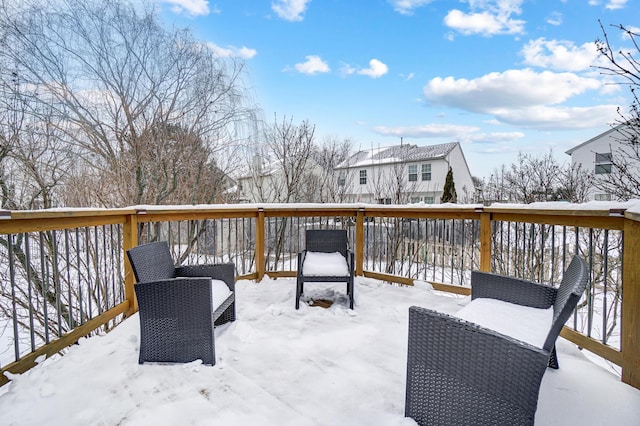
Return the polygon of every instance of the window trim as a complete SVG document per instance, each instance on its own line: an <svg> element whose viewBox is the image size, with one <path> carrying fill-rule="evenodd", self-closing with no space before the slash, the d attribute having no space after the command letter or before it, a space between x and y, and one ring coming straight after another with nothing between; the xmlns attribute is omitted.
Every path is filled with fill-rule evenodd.
<svg viewBox="0 0 640 426"><path fill-rule="evenodd" d="M595 167L594 172L596 175L601 174L610 174L612 171L612 152L600 153L595 152Z"/></svg>
<svg viewBox="0 0 640 426"><path fill-rule="evenodd" d="M431 163L425 163L421 165L421 180L424 181L431 181L432 179L432 170Z"/></svg>
<svg viewBox="0 0 640 426"><path fill-rule="evenodd" d="M413 164L408 166L408 181L411 182L417 182L418 178L418 166L417 164Z"/></svg>
<svg viewBox="0 0 640 426"><path fill-rule="evenodd" d="M340 186L345 186L346 184L346 173L344 170L340 170L338 173L337 185Z"/></svg>
<svg viewBox="0 0 640 426"><path fill-rule="evenodd" d="M367 183L367 170L365 169L359 171L359 181L360 185L366 185Z"/></svg>

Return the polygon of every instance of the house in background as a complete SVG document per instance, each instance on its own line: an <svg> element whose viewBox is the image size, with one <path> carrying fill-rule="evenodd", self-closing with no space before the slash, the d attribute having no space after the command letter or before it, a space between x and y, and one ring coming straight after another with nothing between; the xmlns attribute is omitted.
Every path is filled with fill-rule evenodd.
<svg viewBox="0 0 640 426"><path fill-rule="evenodd" d="M295 185L291 181L287 184L287 176L281 164L260 156L255 156L248 171L237 178L237 203L250 203L321 202L326 199L326 188L322 187L322 168L311 158L307 160L303 170L288 170L289 176L296 174L300 175Z"/></svg>
<svg viewBox="0 0 640 426"><path fill-rule="evenodd" d="M452 169L458 202L472 202L475 194L475 190L471 174L459 142L422 146L406 144L360 151L335 168L338 174L338 184L343 186L347 202L390 204L424 203L431 204L440 202L448 170Z"/></svg>
<svg viewBox="0 0 640 426"><path fill-rule="evenodd" d="M585 142L566 151L567 154L571 156L571 162L572 166L581 165L583 169L592 174L593 180L603 179L607 178L612 172L612 154L619 152L624 145L622 134L619 130L626 124L620 124L590 139ZM590 199L598 201L609 201L615 199L613 195L602 190L592 186L590 193ZM629 165L637 167L640 174L640 164L631 161Z"/></svg>

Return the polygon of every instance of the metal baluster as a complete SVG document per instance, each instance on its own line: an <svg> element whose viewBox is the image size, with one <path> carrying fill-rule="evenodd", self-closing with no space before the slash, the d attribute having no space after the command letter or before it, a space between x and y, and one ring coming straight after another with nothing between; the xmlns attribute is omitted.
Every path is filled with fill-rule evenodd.
<svg viewBox="0 0 640 426"><path fill-rule="evenodd" d="M30 236L27 232L23 234L23 239L25 246L26 268L27 286L27 290L29 302L29 331L30 337L31 351L36 351L35 339L33 295L33 280L31 255L30 244Z"/></svg>
<svg viewBox="0 0 640 426"><path fill-rule="evenodd" d="M19 337L19 333L17 311L16 293L15 270L14 243L13 238L14 238L12 234L7 234L7 241L10 283L11 287L12 320L14 343L14 358L16 361L20 359Z"/></svg>
<svg viewBox="0 0 640 426"><path fill-rule="evenodd" d="M43 310L44 316L45 338L45 343L50 343L49 332L49 324L47 304L48 282L48 275L46 272L46 266L44 250L44 237L43 232L39 232L40 254L42 285L41 293L43 297Z"/></svg>

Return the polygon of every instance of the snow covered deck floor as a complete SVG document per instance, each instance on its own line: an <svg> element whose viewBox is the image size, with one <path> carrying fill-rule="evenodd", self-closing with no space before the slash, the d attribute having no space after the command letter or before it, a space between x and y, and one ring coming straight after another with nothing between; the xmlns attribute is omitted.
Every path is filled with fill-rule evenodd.
<svg viewBox="0 0 640 426"><path fill-rule="evenodd" d="M403 418L408 307L416 304L452 314L467 302L469 298L457 298L434 293L426 283L410 288L393 286L359 276L356 280L356 306L354 311L348 310L343 285L332 286L336 292L321 285L306 284L304 289L320 298L336 301L329 309L303 305L299 311L294 310L295 279L264 280L258 284L242 280L237 285L237 322L216 328L217 365L210 367L197 362L181 365L138 365L139 328L137 315L127 320L108 335L84 339L63 357L52 358L0 389L1 423L7 425L169 425L182 424L205 425L413 425L413 420ZM588 360L574 345L560 338L558 342L560 370L547 370L542 384L536 420L536 425L637 425L640 418L640 391L621 382L617 376Z"/></svg>

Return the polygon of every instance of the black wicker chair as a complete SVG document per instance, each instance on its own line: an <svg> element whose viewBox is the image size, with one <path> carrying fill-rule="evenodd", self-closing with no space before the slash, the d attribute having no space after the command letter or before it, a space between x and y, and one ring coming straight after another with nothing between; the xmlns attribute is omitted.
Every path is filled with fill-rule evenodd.
<svg viewBox="0 0 640 426"><path fill-rule="evenodd" d="M553 321L543 346L537 347L462 319L415 306L409 308L409 326L405 416L413 418L419 425L532 425L534 421L541 380L548 366L557 368L555 343L563 326L575 308L587 284L588 270L584 260L575 255L566 271L558 289L530 282L492 274L476 272L472 273L472 299L491 298L530 307L545 308L553 307Z"/></svg>
<svg viewBox="0 0 640 426"><path fill-rule="evenodd" d="M350 309L354 309L354 254L348 247L347 230L307 230L305 235L306 241L306 249L298 254L296 297L295 308L299 309L300 298L304 291L304 282L346 282L346 291L349 298L349 305ZM316 253L339 253L343 257L337 260L340 262L344 261L346 265L345 274L335 275L330 275L313 272L305 272L309 270L305 266L305 261Z"/></svg>
<svg viewBox="0 0 640 426"><path fill-rule="evenodd" d="M200 358L204 364L215 365L214 325L218 325L235 320L235 273L233 264L193 265L175 267L166 241L137 246L127 251L137 283L134 287L138 303L141 335L139 357L139 363L148 362L189 362ZM222 285L219 281L223 281L231 292L223 301L216 299L215 288Z"/></svg>

